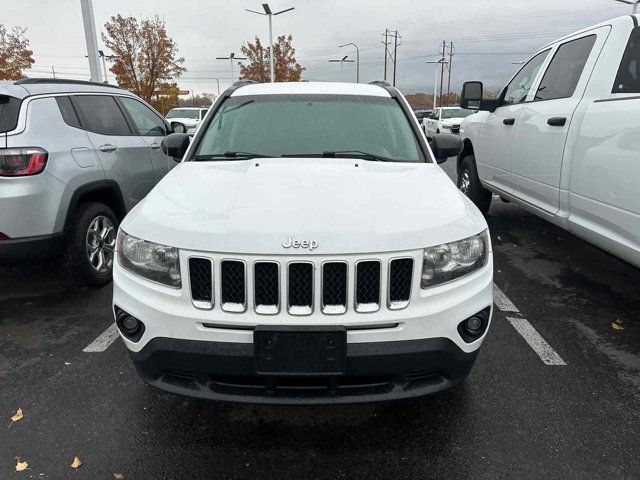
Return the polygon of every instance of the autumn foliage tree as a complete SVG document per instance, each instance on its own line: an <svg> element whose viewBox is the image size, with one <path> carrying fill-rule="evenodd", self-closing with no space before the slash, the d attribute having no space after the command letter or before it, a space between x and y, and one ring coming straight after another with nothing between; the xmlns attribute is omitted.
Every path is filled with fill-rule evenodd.
<svg viewBox="0 0 640 480"><path fill-rule="evenodd" d="M29 49L29 41L24 34L27 29L16 27L10 30L4 25L0 24L0 80L16 80L24 77L24 70L29 69L34 62L32 50Z"/></svg>
<svg viewBox="0 0 640 480"><path fill-rule="evenodd" d="M114 53L109 60L114 64L110 69L116 76L117 83L122 87L133 92L163 112L177 105L178 89L175 80L185 71L183 58L178 56L177 45L167 34L165 21L156 16L145 20L139 20L133 17L118 16L112 16L105 26L105 30L102 34L103 43Z"/></svg>
<svg viewBox="0 0 640 480"><path fill-rule="evenodd" d="M303 70L302 66L298 64L295 58L295 50L292 45L292 35L281 35L277 39L273 46L274 68L275 81L280 82L288 82L299 81ZM255 37L255 43L248 42L241 47L241 52L250 62L246 65L240 62L240 73L243 79L254 80L260 82L270 82L270 59L268 46L263 46L259 38Z"/></svg>

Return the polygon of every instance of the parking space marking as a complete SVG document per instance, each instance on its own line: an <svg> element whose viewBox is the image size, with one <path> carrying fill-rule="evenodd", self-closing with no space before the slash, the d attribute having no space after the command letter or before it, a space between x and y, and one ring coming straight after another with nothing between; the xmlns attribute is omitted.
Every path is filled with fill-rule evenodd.
<svg viewBox="0 0 640 480"><path fill-rule="evenodd" d="M537 354L546 365L567 365L559 355L546 341L530 323L524 318L507 317L507 319L517 331Z"/></svg>
<svg viewBox="0 0 640 480"><path fill-rule="evenodd" d="M103 352L118 338L119 334L116 324L114 322L92 342L82 350L87 353L92 353Z"/></svg>
<svg viewBox="0 0 640 480"><path fill-rule="evenodd" d="M510 312L519 313L518 309L494 282L493 287L493 298L494 302L500 311L505 312Z"/></svg>

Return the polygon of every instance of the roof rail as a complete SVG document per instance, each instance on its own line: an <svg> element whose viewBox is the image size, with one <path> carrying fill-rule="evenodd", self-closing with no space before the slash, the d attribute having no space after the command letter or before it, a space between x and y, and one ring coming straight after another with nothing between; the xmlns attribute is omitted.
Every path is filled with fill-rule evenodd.
<svg viewBox="0 0 640 480"><path fill-rule="evenodd" d="M232 86L234 87L238 87L247 85L252 84L256 84L261 83L254 80L251 80L248 79L244 80L238 80L234 82Z"/></svg>
<svg viewBox="0 0 640 480"><path fill-rule="evenodd" d="M57 79L47 78L24 78L14 82L15 85L45 84L70 84L87 85L107 87L121 89L121 87L114 85L106 83L93 82L89 81L68 79L63 79L55 78Z"/></svg>
<svg viewBox="0 0 640 480"><path fill-rule="evenodd" d="M384 87L389 87L393 86L386 81L382 80L375 80L377 81L373 81L369 82L369 84Z"/></svg>

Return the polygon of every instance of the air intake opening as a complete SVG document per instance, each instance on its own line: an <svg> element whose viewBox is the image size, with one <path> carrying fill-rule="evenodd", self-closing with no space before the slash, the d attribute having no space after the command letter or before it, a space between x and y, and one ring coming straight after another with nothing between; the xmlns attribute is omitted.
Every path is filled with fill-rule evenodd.
<svg viewBox="0 0 640 480"><path fill-rule="evenodd" d="M347 298L347 264L343 262L332 262L323 264L322 269L322 312L326 314L341 314L346 312Z"/></svg>
<svg viewBox="0 0 640 480"><path fill-rule="evenodd" d="M310 315L313 310L313 279L314 267L311 263L289 263L288 270L288 310L291 315Z"/></svg>
<svg viewBox="0 0 640 480"><path fill-rule="evenodd" d="M189 258L189 275L190 281L192 302L196 308L205 309L212 309L214 304L213 299L213 264L211 260L203 258Z"/></svg>
<svg viewBox="0 0 640 480"><path fill-rule="evenodd" d="M389 287L388 307L392 310L398 310L406 307L409 303L411 292L413 269L413 258L396 259L391 261L389 267Z"/></svg>
<svg viewBox="0 0 640 480"><path fill-rule="evenodd" d="M357 263L356 268L356 289L355 308L358 313L369 313L377 311L380 305L380 277L381 268L380 261L362 261Z"/></svg>
<svg viewBox="0 0 640 480"><path fill-rule="evenodd" d="M244 262L232 260L223 260L220 265L221 275L221 306L224 311L236 313L243 313L246 309L246 281L245 266Z"/></svg>
<svg viewBox="0 0 640 480"><path fill-rule="evenodd" d="M273 315L278 313L280 305L279 298L279 268L277 263L273 262L257 262L254 266L254 301L256 314L268 314Z"/></svg>

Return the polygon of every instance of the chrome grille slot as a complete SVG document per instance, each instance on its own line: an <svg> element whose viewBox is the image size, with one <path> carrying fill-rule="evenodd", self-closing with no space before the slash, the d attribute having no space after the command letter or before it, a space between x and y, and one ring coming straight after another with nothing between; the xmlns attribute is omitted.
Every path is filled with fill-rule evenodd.
<svg viewBox="0 0 640 480"><path fill-rule="evenodd" d="M368 261L361 261L356 264L355 310L360 313L368 313L377 311L380 306L380 297L381 265L379 260Z"/></svg>
<svg viewBox="0 0 640 480"><path fill-rule="evenodd" d="M235 313L243 313L246 309L246 279L245 266L244 262L235 260L223 260L220 265L221 283L221 297L220 301L222 310Z"/></svg>
<svg viewBox="0 0 640 480"><path fill-rule="evenodd" d="M254 304L256 313L261 314L268 314L273 315L278 313L280 305L279 298L279 265L275 262L256 262L254 265Z"/></svg>
<svg viewBox="0 0 640 480"><path fill-rule="evenodd" d="M388 308L392 310L397 310L405 308L409 303L411 292L413 269L413 258L401 258L392 260L389 265L388 282Z"/></svg>
<svg viewBox="0 0 640 480"><path fill-rule="evenodd" d="M291 315L310 315L313 311L313 283L314 267L312 263L297 262L288 264L288 310Z"/></svg>
<svg viewBox="0 0 640 480"><path fill-rule="evenodd" d="M348 284L347 279L347 264L344 262L328 262L323 264L322 269L322 312L326 314L341 314L346 312L347 300L347 288Z"/></svg>
<svg viewBox="0 0 640 480"><path fill-rule="evenodd" d="M213 297L213 265L212 260L203 258L189 258L189 276L192 302L195 307L201 309L212 309L214 304Z"/></svg>

